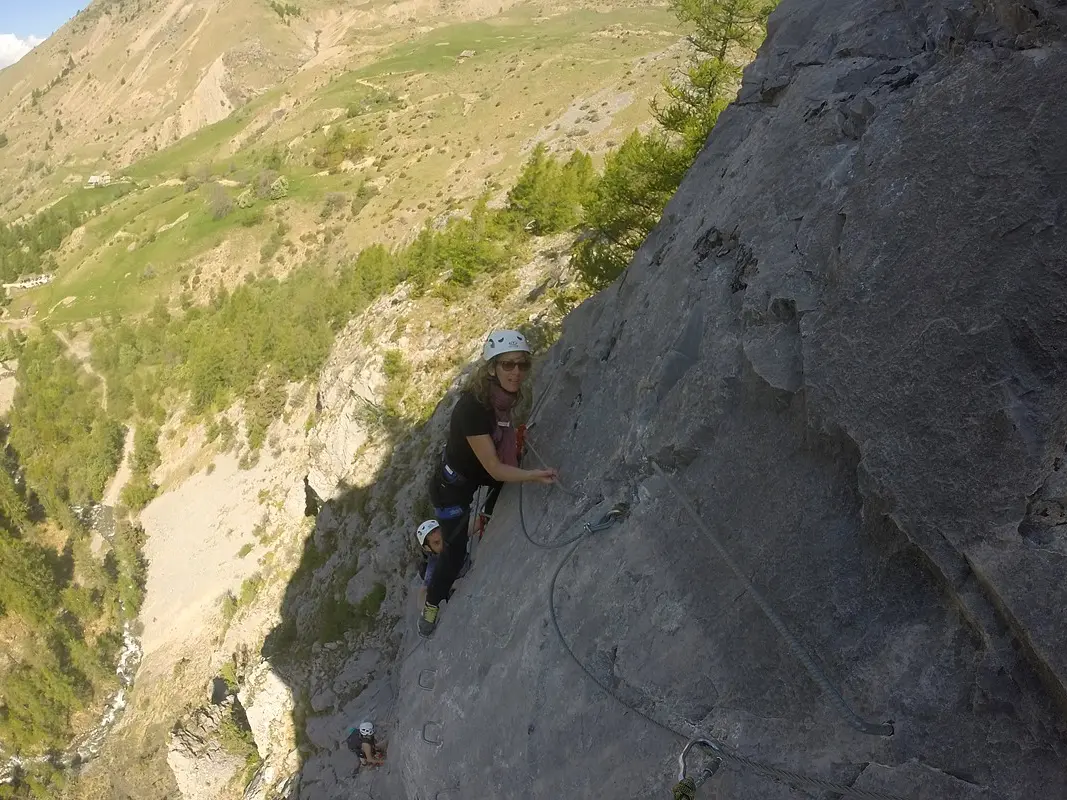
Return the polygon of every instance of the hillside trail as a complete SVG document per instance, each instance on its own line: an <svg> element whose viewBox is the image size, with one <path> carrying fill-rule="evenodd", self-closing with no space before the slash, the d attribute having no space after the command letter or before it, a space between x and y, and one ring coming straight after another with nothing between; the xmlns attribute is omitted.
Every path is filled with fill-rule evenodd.
<svg viewBox="0 0 1067 800"><path fill-rule="evenodd" d="M119 467L106 486L101 505L113 507L119 504L121 492L132 474L132 469L130 464L136 430L134 424L127 427L123 450L123 455ZM102 408L107 413L108 386L106 377L92 366L88 353L76 347L71 339L61 331L55 329L54 334L64 346L71 357L89 374L100 380L103 387ZM95 534L93 544L94 552L103 544L100 534Z"/></svg>
<svg viewBox="0 0 1067 800"><path fill-rule="evenodd" d="M106 377L97 371L92 365L88 353L83 350L76 348L71 339L65 334L58 330L53 330L54 334L64 346L69 354L75 361L79 363L86 372L100 380L103 386L103 395L102 406L104 411L107 412L107 407L108 387Z"/></svg>
<svg viewBox="0 0 1067 800"><path fill-rule="evenodd" d="M124 443L123 456L118 469L107 485L101 503L106 506L113 507L119 504L121 492L132 475L131 459L136 431L136 426L131 424L127 430Z"/></svg>

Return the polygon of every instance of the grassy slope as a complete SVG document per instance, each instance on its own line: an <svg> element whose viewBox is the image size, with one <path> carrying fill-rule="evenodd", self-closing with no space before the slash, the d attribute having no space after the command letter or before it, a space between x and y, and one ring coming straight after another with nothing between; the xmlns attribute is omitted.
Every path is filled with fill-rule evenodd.
<svg viewBox="0 0 1067 800"><path fill-rule="evenodd" d="M673 19L665 8L618 8L605 12L575 10L541 18L520 6L495 19L444 26L392 47L380 59L309 90L298 83L266 92L227 118L137 163L125 172L142 187L93 218L61 255L58 281L15 298L10 314L67 325L112 313L143 313L159 295L173 296L181 277L195 274L200 257L227 242L220 259L239 272L261 270L259 248L276 225L275 214L293 226L288 240L323 231L318 212L327 193L353 194L365 180L381 190L357 219L331 222L338 235L330 246L310 247L314 254L335 263L373 242L395 243L409 238L427 219L453 207L468 207L491 181L507 186L536 136L561 149L580 147L597 154L648 117L647 101L676 57L653 60L679 41ZM248 181L262 168L264 156L276 145L288 153L283 171L291 180L290 198L277 204L261 203L262 222L254 211L239 211L220 221L211 220L203 190L186 193L181 185L165 185L190 171L208 170L217 177ZM309 163L322 126L332 120L370 135L375 163L353 172L322 176ZM282 273L310 254L303 245L271 268ZM347 120L345 108L373 97L386 100ZM571 108L578 98L590 98L586 109ZM158 230L188 213L188 217L167 231ZM457 59L464 50L475 50L474 58Z"/></svg>

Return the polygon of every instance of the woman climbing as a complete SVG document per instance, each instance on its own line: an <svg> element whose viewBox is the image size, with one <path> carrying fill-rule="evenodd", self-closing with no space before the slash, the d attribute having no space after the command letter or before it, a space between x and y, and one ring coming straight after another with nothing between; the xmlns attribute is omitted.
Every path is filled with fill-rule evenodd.
<svg viewBox="0 0 1067 800"><path fill-rule="evenodd" d="M512 412L521 396L521 389L531 367L531 350L524 336L513 329L491 332L483 347L482 360L470 373L451 416L447 441L440 461L431 477L429 491L436 518L440 525L444 546L432 575L423 612L419 620L419 634L429 637L436 627L440 602L446 599L466 557L468 541L468 522L474 495L480 486L489 486L491 502L503 483L518 482L554 483L557 473L555 469L522 469L518 467L518 443Z"/></svg>

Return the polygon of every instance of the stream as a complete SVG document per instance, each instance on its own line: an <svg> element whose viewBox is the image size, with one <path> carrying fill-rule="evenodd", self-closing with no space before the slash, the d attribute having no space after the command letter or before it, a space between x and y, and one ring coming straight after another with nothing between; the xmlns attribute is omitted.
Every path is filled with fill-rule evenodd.
<svg viewBox="0 0 1067 800"><path fill-rule="evenodd" d="M64 751L22 759L18 755L6 757L0 747L0 784L11 783L30 765L48 762L57 768L66 769L76 768L99 755L108 734L119 719L127 703L128 692L133 683L143 653L140 641L135 632L136 619L127 619L123 626L123 643L115 671L119 681L119 687L108 702L97 724L88 731L74 738ZM78 508L74 509L91 530L110 540L112 519L110 506L95 505L85 509ZM122 604L123 617L127 616L126 609Z"/></svg>

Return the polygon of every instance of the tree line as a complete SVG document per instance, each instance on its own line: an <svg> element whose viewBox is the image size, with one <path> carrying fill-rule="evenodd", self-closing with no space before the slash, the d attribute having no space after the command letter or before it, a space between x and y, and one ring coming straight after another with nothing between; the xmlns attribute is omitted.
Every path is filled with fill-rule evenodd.
<svg viewBox="0 0 1067 800"><path fill-rule="evenodd" d="M659 126L647 133L634 132L607 158L599 176L589 156L577 151L560 160L541 144L533 150L501 209L491 210L483 196L467 217L425 227L410 245L393 251L376 244L335 270L319 263L295 271L287 279L253 278L231 290L217 287L208 306L191 306L182 314L172 314L161 300L144 321L109 320L93 338L93 364L108 377L109 406L120 419L136 417L162 423L168 408L186 402L192 413L210 418L240 398L245 402L247 435L253 451L262 444L267 426L285 410L284 385L313 377L323 364L338 330L377 297L407 280L416 291L454 292L471 285L481 274L510 267L517 246L527 238L569 230L580 230L571 259L584 283L596 290L616 279L655 224L738 86L739 62L752 55L764 35L766 19L774 5L763 0L672 0L676 15L692 29L693 58L685 72L666 81L665 98L652 107ZM348 143L342 134L323 139L334 147L322 156L337 160ZM144 498L151 495L142 481L136 488Z"/></svg>
<svg viewBox="0 0 1067 800"><path fill-rule="evenodd" d="M248 443L254 451L262 445L268 425L286 410L285 385L314 377L322 367L337 334L349 320L377 298L406 280L416 293L432 290L447 293L469 287L480 275L512 265L517 247L535 232L543 234L565 229L580 218L580 205L594 176L590 157L576 152L565 164L555 164L542 147L535 152L516 185L506 209L490 210L483 196L468 218L452 219L438 229L428 224L410 245L392 251L379 244L363 249L352 261L334 269L318 262L294 271L285 279L252 277L232 290L217 286L206 305L189 307L182 313L173 313L162 298L143 320L128 320L116 316L104 321L92 340L92 365L107 377L108 409L118 420L141 420L157 429L170 410L181 403L193 414L210 420L237 400L243 400ZM140 482L132 491L143 494Z"/></svg>
<svg viewBox="0 0 1067 800"><path fill-rule="evenodd" d="M593 289L605 288L623 271L637 249L658 222L665 207L708 138L722 110L733 100L740 80L740 63L750 60L766 35L766 21L778 0L670 0L677 18L691 30L692 57L686 71L665 81L666 100L653 103L653 114L659 126L645 134L634 131L615 152L609 154L585 211L581 234L574 248L572 262L585 281Z"/></svg>
<svg viewBox="0 0 1067 800"><path fill-rule="evenodd" d="M122 624L139 612L147 568L142 554L143 532L120 516L103 555L94 554L76 508L99 500L121 457L123 428L102 409L100 387L67 357L59 340L47 331L27 340L12 336L4 343L19 358L18 385L6 427L0 431L0 627L9 633L13 645L0 669L0 740L6 750L28 755L66 746L72 736L71 717L118 685L113 671L122 640ZM44 769L29 777L16 789L20 792L39 784L41 797L54 796L52 780ZM9 796L20 796L12 786L7 788Z"/></svg>
<svg viewBox="0 0 1067 800"><path fill-rule="evenodd" d="M101 206L130 191L130 186L118 184L107 188L84 190L50 208L40 212L26 222L6 223L0 220L0 280L13 283L19 276L52 272L56 267L54 254L73 230L79 226Z"/></svg>

